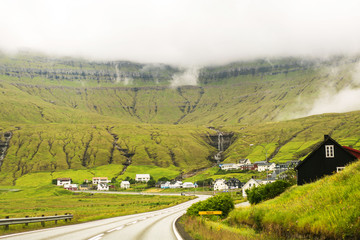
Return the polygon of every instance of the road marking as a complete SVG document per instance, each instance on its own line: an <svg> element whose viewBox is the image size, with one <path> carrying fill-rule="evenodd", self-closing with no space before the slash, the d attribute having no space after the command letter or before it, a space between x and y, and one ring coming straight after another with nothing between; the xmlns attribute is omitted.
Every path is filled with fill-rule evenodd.
<svg viewBox="0 0 360 240"><path fill-rule="evenodd" d="M101 237L105 234L100 234L98 235L93 237L87 240L97 240L101 239Z"/></svg>
<svg viewBox="0 0 360 240"><path fill-rule="evenodd" d="M178 217L174 219L172 226L173 227L173 231L177 239L178 240L183 240L183 239L177 230L175 223L176 223L176 221L183 215L178 216Z"/></svg>
<svg viewBox="0 0 360 240"><path fill-rule="evenodd" d="M137 223L138 221L137 220L126 224L126 226L127 226Z"/></svg>

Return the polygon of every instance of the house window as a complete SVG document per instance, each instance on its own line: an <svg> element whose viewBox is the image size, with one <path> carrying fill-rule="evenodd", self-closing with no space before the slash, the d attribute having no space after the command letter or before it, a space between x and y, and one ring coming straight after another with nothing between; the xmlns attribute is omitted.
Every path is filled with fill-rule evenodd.
<svg viewBox="0 0 360 240"><path fill-rule="evenodd" d="M345 169L345 167L337 167L337 172L339 172Z"/></svg>
<svg viewBox="0 0 360 240"><path fill-rule="evenodd" d="M326 158L334 158L334 145L325 145L325 150Z"/></svg>

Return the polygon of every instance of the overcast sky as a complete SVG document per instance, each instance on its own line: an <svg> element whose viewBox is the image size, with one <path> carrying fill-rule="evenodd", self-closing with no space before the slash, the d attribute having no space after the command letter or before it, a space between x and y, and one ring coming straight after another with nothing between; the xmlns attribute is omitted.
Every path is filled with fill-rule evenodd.
<svg viewBox="0 0 360 240"><path fill-rule="evenodd" d="M1 8L0 21L0 49L13 52L22 49L31 49L52 54L88 57L93 59L128 60L142 62L147 62L192 65L216 64L256 57L267 57L287 55L302 55L319 56L343 53L358 53L360 49L360 1L340 0L335 1L327 0L221 0L217 1L207 0L79 0L64 0L30 1L2 0L0 4Z"/></svg>

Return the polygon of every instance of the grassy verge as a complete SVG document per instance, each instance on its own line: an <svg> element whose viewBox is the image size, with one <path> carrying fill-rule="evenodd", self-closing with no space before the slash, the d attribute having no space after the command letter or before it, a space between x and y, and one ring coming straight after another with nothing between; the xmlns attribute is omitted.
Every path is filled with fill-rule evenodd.
<svg viewBox="0 0 360 240"><path fill-rule="evenodd" d="M12 218L29 216L32 217L44 215L49 216L56 214L61 215L66 213L70 213L74 215L72 223L78 223L106 218L132 214L156 210L172 206L191 199L193 197L175 196L135 195L100 194L78 193L74 193L57 187L49 186L45 186L37 188L19 188L18 191L8 191L11 189L5 187L0 190L0 218L4 218L8 216ZM29 226L17 225L11 225L9 230L5 230L3 226L0 229L0 235L17 232L37 229L42 227L40 223L38 224L29 224ZM47 222L45 227L52 227L56 225L52 222ZM59 221L57 225L64 225L63 221Z"/></svg>
<svg viewBox="0 0 360 240"><path fill-rule="evenodd" d="M183 227L185 231L189 234L192 239L199 240L207 239L208 240L225 240L229 239L230 240L265 239L263 235L257 233L251 228L244 226L240 226L237 228L230 227L220 222L216 222L200 218L202 217L192 217L185 215L178 221Z"/></svg>
<svg viewBox="0 0 360 240"><path fill-rule="evenodd" d="M340 239L360 239L360 203L359 199L360 195L360 163L359 161L347 167L344 171L322 179L314 183L301 186L294 186L277 198L265 202L249 208L237 209L230 213L228 220L231 225L235 227L242 224L246 224L255 228L255 229L285 237L303 238Z"/></svg>

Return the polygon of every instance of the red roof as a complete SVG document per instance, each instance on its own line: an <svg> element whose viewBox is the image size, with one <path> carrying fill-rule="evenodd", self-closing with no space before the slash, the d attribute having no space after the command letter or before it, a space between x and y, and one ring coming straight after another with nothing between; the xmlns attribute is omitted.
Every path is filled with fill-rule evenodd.
<svg viewBox="0 0 360 240"><path fill-rule="evenodd" d="M346 146L343 146L344 150L345 149L354 156L359 159L360 159L360 151Z"/></svg>

